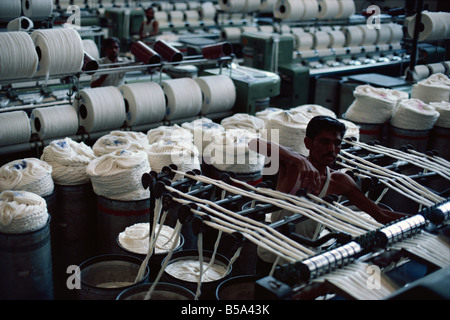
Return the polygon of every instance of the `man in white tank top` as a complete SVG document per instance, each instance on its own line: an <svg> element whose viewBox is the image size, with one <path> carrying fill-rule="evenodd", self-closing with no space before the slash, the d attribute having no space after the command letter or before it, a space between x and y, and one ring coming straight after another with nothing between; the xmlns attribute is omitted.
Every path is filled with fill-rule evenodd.
<svg viewBox="0 0 450 320"><path fill-rule="evenodd" d="M146 19L146 20L142 22L139 33L140 39L140 40L144 40L146 38L156 36L159 32L158 23L159 22L154 19L154 9L151 7L145 11Z"/></svg>

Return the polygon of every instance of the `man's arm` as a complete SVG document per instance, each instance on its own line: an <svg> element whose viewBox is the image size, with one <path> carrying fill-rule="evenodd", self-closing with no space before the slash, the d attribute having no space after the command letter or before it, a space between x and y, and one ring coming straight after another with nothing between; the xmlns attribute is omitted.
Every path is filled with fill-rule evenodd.
<svg viewBox="0 0 450 320"><path fill-rule="evenodd" d="M310 163L306 157L290 149L273 142L257 138L249 141L249 149L272 159L270 161L278 161L278 177L277 190L281 192L288 193L293 189L298 179L301 179L300 188L304 188L310 191L319 191L321 184L320 175L314 166ZM278 155L278 159L274 159L274 155ZM275 148L277 149L275 153Z"/></svg>

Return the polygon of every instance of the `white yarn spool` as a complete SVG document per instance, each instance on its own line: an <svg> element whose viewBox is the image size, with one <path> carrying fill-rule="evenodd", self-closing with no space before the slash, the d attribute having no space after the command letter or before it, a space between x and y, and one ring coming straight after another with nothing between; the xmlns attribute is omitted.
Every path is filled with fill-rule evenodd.
<svg viewBox="0 0 450 320"><path fill-rule="evenodd" d="M164 166L168 166L172 164L176 165L179 171L185 172L197 169L198 170L200 169L199 154L197 147L191 142L180 141L176 142L172 141L163 141L161 140L150 145L147 149L148 159L150 163L152 170L158 173L160 172ZM172 180L175 181L185 177L180 174L176 174Z"/></svg>
<svg viewBox="0 0 450 320"><path fill-rule="evenodd" d="M346 127L346 131L344 135L344 138L355 138L357 142L358 141L360 140L360 127L356 124L350 121L343 119L337 119L341 122L344 123Z"/></svg>
<svg viewBox="0 0 450 320"><path fill-rule="evenodd" d="M166 99L166 112L165 119L169 120L195 116L200 113L202 106L202 95L201 90L198 84L194 79L188 78L181 78L179 79L173 79L162 81L161 86L164 92Z"/></svg>
<svg viewBox="0 0 450 320"><path fill-rule="evenodd" d="M195 26L199 25L200 21L200 15L199 11L195 10L188 10L186 11L185 12L186 22L188 22L190 26Z"/></svg>
<svg viewBox="0 0 450 320"><path fill-rule="evenodd" d="M52 177L55 184L62 185L78 185L90 183L90 179L86 172L87 165L96 157L92 149L83 142L78 143L70 138L66 138L64 139L54 140L49 145L44 148L41 159L52 166Z"/></svg>
<svg viewBox="0 0 450 320"><path fill-rule="evenodd" d="M273 13L277 0L261 0L260 4L259 11L263 13Z"/></svg>
<svg viewBox="0 0 450 320"><path fill-rule="evenodd" d="M246 5L246 1L244 0L219 0L219 6L221 10L229 12L242 12L244 9Z"/></svg>
<svg viewBox="0 0 450 320"><path fill-rule="evenodd" d="M303 16L305 12L304 2L300 1L290 0L281 1L283 0L278 0L275 6L274 12L273 13L275 18L278 18L284 20L300 20Z"/></svg>
<svg viewBox="0 0 450 320"><path fill-rule="evenodd" d="M30 18L44 18L49 17L52 12L53 8L53 5L52 0L22 0L22 10L24 15Z"/></svg>
<svg viewBox="0 0 450 320"><path fill-rule="evenodd" d="M330 47L330 36L328 32L322 31L318 31L314 33L314 41L313 48L317 50L320 49L325 49Z"/></svg>
<svg viewBox="0 0 450 320"><path fill-rule="evenodd" d="M403 37L404 37L403 26L398 24L393 23L389 23L388 26L391 31L391 38L389 42L389 43L394 44L396 44L402 41Z"/></svg>
<svg viewBox="0 0 450 320"><path fill-rule="evenodd" d="M199 9L201 17L204 20L213 20L215 16L216 12L215 6L210 2L204 2L206 3L202 3L200 9Z"/></svg>
<svg viewBox="0 0 450 320"><path fill-rule="evenodd" d="M430 76L430 69L425 65L417 65L415 67L412 75L414 80L419 81L424 79Z"/></svg>
<svg viewBox="0 0 450 320"><path fill-rule="evenodd" d="M93 58L97 61L100 57L99 50L96 43L93 40L89 39L84 39L82 40L84 51L87 53Z"/></svg>
<svg viewBox="0 0 450 320"><path fill-rule="evenodd" d="M204 154L202 153L209 143L210 144L214 137L216 135L220 134L226 130L219 124L214 122L208 118L201 118L190 122L186 122L182 124L182 128L189 130L192 133L193 137L194 144L197 148L200 153L200 156Z"/></svg>
<svg viewBox="0 0 450 320"><path fill-rule="evenodd" d="M82 67L84 59L84 47L80 36L76 30L72 28L61 28L57 29L46 29L36 30L31 33L31 37L33 40L36 47L36 51L40 54L38 69L36 73L37 76L45 76L79 72Z"/></svg>
<svg viewBox="0 0 450 320"><path fill-rule="evenodd" d="M450 82L449 78L445 75L441 73L437 73L432 75L426 79L414 84L412 90L411 94L411 98L419 99L426 103L434 102L449 101L450 97Z"/></svg>
<svg viewBox="0 0 450 320"><path fill-rule="evenodd" d="M7 25L7 29L9 32L14 31L22 31L27 32L31 30L34 26L34 24L32 20L31 20L27 17L20 17L10 21Z"/></svg>
<svg viewBox="0 0 450 320"><path fill-rule="evenodd" d="M241 28L235 27L226 27L221 29L221 39L228 42L235 43L240 42L240 39L242 31Z"/></svg>
<svg viewBox="0 0 450 320"><path fill-rule="evenodd" d="M9 20L14 19L20 16L21 12L21 0L12 0L8 1L1 1L0 4L0 20L11 21Z"/></svg>
<svg viewBox="0 0 450 320"><path fill-rule="evenodd" d="M46 201L42 197L31 192L21 191L9 191L3 191L0 195L0 232L10 234L21 234L37 230L43 227L47 223L49 215L47 209Z"/></svg>
<svg viewBox="0 0 450 320"><path fill-rule="evenodd" d="M134 201L146 199L150 197L150 191L143 188L141 180L143 174L151 171L146 152L139 150L117 150L96 158L90 162L86 169L86 171L92 182L93 189L96 194L109 199L127 201Z"/></svg>
<svg viewBox="0 0 450 320"><path fill-rule="evenodd" d="M390 42L392 38L392 31L389 25L390 24L381 24L380 27L380 29L376 29L377 33L377 37L376 42L378 45L390 43Z"/></svg>
<svg viewBox="0 0 450 320"><path fill-rule="evenodd" d="M258 10L260 6L261 1L259 0L245 0L245 6L243 12L253 12Z"/></svg>
<svg viewBox="0 0 450 320"><path fill-rule="evenodd" d="M354 14L356 10L354 0L338 0L338 4L339 8L338 13L335 17L337 19L346 19L353 15Z"/></svg>
<svg viewBox="0 0 450 320"><path fill-rule="evenodd" d="M172 11L169 13L170 19L170 21L174 27L184 27L185 25L185 23L184 18L185 20L184 12L182 11Z"/></svg>
<svg viewBox="0 0 450 320"><path fill-rule="evenodd" d="M221 124L226 130L231 129L245 129L251 132L258 133L266 127L265 121L261 118L251 115L244 113L237 113L232 116L222 119Z"/></svg>
<svg viewBox="0 0 450 320"><path fill-rule="evenodd" d="M330 48L339 48L344 47L346 42L346 38L344 32L340 30L329 31L330 43Z"/></svg>
<svg viewBox="0 0 450 320"><path fill-rule="evenodd" d="M204 153L209 160L211 165L221 171L231 171L237 173L252 173L259 172L263 169L265 157L249 149L248 146L249 141L259 136L254 132L244 129L229 129L219 134L214 136L212 142L205 148Z"/></svg>
<svg viewBox="0 0 450 320"><path fill-rule="evenodd" d="M125 131L113 131L108 134L101 137L96 141L92 147L93 152L96 156L100 156L114 152L118 150L144 150L149 144L147 138L145 134L141 132Z"/></svg>
<svg viewBox="0 0 450 320"><path fill-rule="evenodd" d="M383 88L376 88L369 85L362 85L355 88L354 93L355 100L349 107L346 112L345 119L359 123L374 124L381 124L386 122L391 116L398 102L402 99L408 99L408 94L400 91Z"/></svg>
<svg viewBox="0 0 450 320"><path fill-rule="evenodd" d="M80 91L80 99L74 100L74 105L78 111L80 124L87 132L94 132L109 129L116 129L122 126L126 118L124 99L118 88L111 86L106 87L92 88L86 88Z"/></svg>
<svg viewBox="0 0 450 320"><path fill-rule="evenodd" d="M446 69L444 64L442 63L432 63L434 64L429 64L425 65L429 68L430 72L430 74L435 74L440 73L444 74L446 73Z"/></svg>
<svg viewBox="0 0 450 320"><path fill-rule="evenodd" d="M314 36L312 33L306 32L302 32L304 33L300 33L294 34L294 37L296 45L297 50L301 51L305 51L310 50L313 48L314 44Z"/></svg>
<svg viewBox="0 0 450 320"><path fill-rule="evenodd" d="M305 21L315 19L317 18L319 11L319 5L317 0L302 0L304 8L304 13L302 17L301 16L301 20Z"/></svg>
<svg viewBox="0 0 450 320"><path fill-rule="evenodd" d="M377 29L369 29L367 25L358 25L358 26L362 31L363 36L362 45L372 45L376 43L378 36L378 34Z"/></svg>
<svg viewBox="0 0 450 320"><path fill-rule="evenodd" d="M203 76L195 79L201 90L202 96L202 104L201 113L204 114L211 113L228 111L232 109L236 100L236 89L234 83L230 77L225 75L214 75L210 76Z"/></svg>
<svg viewBox="0 0 450 320"><path fill-rule="evenodd" d="M33 133L37 133L40 139L44 139L57 138L74 135L77 133L79 126L78 115L75 109L72 105L60 105L56 106L39 108L34 108L30 116L31 129Z"/></svg>
<svg viewBox="0 0 450 320"><path fill-rule="evenodd" d="M176 2L172 5L174 6L173 9L177 11L184 11L188 9L188 4L186 3L180 2Z"/></svg>
<svg viewBox="0 0 450 320"><path fill-rule="evenodd" d="M190 130L183 128L176 124L171 126L160 126L154 129L150 129L147 133L147 138L150 145L159 141L171 141L176 142L183 141L193 143L193 135Z"/></svg>
<svg viewBox="0 0 450 320"><path fill-rule="evenodd" d="M165 115L166 109L164 93L160 85L154 82L144 82L140 83L136 83L123 85L119 87L120 92L121 92L125 102L126 112L126 118L125 123L130 126L158 122L163 120Z"/></svg>
<svg viewBox="0 0 450 320"><path fill-rule="evenodd" d="M416 99L404 99L399 102L397 106L392 115L391 121L391 125L397 128L408 130L428 130L432 129L439 116L439 112L435 108L428 104L427 104L420 100Z"/></svg>
<svg viewBox="0 0 450 320"><path fill-rule="evenodd" d="M346 46L349 47L355 46L359 46L363 43L364 37L363 30L356 25L354 26L350 26L343 28L343 30L346 36Z"/></svg>
<svg viewBox="0 0 450 320"><path fill-rule="evenodd" d="M0 113L0 146L7 145L29 142L31 137L31 131L30 120L27 113L24 111L21 110L17 111L6 112Z"/></svg>
<svg viewBox="0 0 450 320"><path fill-rule="evenodd" d="M6 32L0 33L0 79L8 79L29 78L33 76L36 72L38 64L38 58L32 38L26 32L20 31L16 31L14 32Z"/></svg>
<svg viewBox="0 0 450 320"><path fill-rule="evenodd" d="M450 102L447 102L443 101L441 102L432 102L431 101L430 106L434 107L439 113L439 117L435 124L436 127L450 128Z"/></svg>
<svg viewBox="0 0 450 320"><path fill-rule="evenodd" d="M318 19L326 20L327 19L334 19L340 12L340 6L337 0L318 0L319 10L318 15Z"/></svg>
<svg viewBox="0 0 450 320"><path fill-rule="evenodd" d="M450 36L450 12L435 12L423 11L421 15L421 26L419 30L419 41L430 40L437 40L448 39ZM409 22L407 27L409 36L413 39L416 20L416 16L415 14Z"/></svg>
<svg viewBox="0 0 450 320"><path fill-rule="evenodd" d="M158 26L161 28L168 28L169 26L169 16L167 12L165 11L156 11L154 14L155 20L158 21Z"/></svg>
<svg viewBox="0 0 450 320"><path fill-rule="evenodd" d="M304 115L307 119L311 119L316 116L323 115L329 116L333 118L336 118L336 114L331 110L322 106L314 104L304 104L306 105L302 105L289 109L289 111L293 114L300 113Z"/></svg>
<svg viewBox="0 0 450 320"><path fill-rule="evenodd" d="M11 190L19 190L32 192L43 197L50 195L54 190L54 183L52 179L52 168L50 164L37 158L25 158L12 161L3 165L0 169L0 191Z"/></svg>

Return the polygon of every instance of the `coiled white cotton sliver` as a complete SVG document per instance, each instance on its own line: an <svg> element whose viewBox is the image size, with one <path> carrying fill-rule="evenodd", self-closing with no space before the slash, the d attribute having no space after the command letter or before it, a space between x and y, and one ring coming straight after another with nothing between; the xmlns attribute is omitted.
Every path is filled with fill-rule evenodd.
<svg viewBox="0 0 450 320"><path fill-rule="evenodd" d="M183 128L176 124L170 126L160 126L154 129L150 129L147 133L148 144L152 144L161 141L175 141L173 142L183 141L193 143L193 134L187 129Z"/></svg>
<svg viewBox="0 0 450 320"><path fill-rule="evenodd" d="M11 190L29 191L43 197L47 196L53 193L54 189L54 183L52 177L52 168L50 164L37 158L25 158L12 161L3 165L0 169L0 191Z"/></svg>
<svg viewBox="0 0 450 320"><path fill-rule="evenodd" d="M225 131L222 125L215 123L209 118L202 118L181 124L182 128L189 130L192 133L194 145L196 146L202 157L203 151L213 139L215 135L217 135Z"/></svg>
<svg viewBox="0 0 450 320"><path fill-rule="evenodd" d="M397 128L408 130L429 130L433 127L439 116L439 112L433 107L427 104L420 100L416 99L406 99L401 101L400 101L392 115L391 121L391 125Z"/></svg>
<svg viewBox="0 0 450 320"><path fill-rule="evenodd" d="M162 81L161 86L166 97L166 112L165 119L169 120L195 116L200 113L202 106L202 95L200 87L194 79L188 78L181 78L179 79L174 79Z"/></svg>
<svg viewBox="0 0 450 320"><path fill-rule="evenodd" d="M435 108L439 113L439 117L435 124L436 127L450 128L450 102L443 101L441 102L431 102L430 105Z"/></svg>
<svg viewBox="0 0 450 320"><path fill-rule="evenodd" d="M449 78L445 75L441 73L437 73L432 75L426 79L414 84L412 90L411 94L411 98L419 99L426 103L446 101L450 101L450 82Z"/></svg>
<svg viewBox="0 0 450 320"><path fill-rule="evenodd" d="M4 32L0 33L0 79L10 79L29 78L33 76L36 72L38 64L38 58L33 41L29 34L23 31L14 31L12 32Z"/></svg>
<svg viewBox="0 0 450 320"><path fill-rule="evenodd" d="M31 137L31 131L30 118L29 120L28 115L25 111L19 110L21 111L15 111L0 113L0 145L10 145L12 144L29 142Z"/></svg>
<svg viewBox="0 0 450 320"><path fill-rule="evenodd" d="M31 33L31 37L35 45L39 58L38 70L36 72L36 76L44 76L74 73L81 71L84 59L84 47L80 36L76 30L72 28L60 28L56 29L44 29L36 30Z"/></svg>
<svg viewBox="0 0 450 320"><path fill-rule="evenodd" d="M49 215L47 209L46 201L42 197L31 192L23 191L15 191L7 190L0 193L0 232L10 234L21 234L37 230L43 227L47 223Z"/></svg>
<svg viewBox="0 0 450 320"><path fill-rule="evenodd" d="M222 119L220 124L226 129L244 129L248 130L252 132L259 133L263 128L264 130L266 125L264 120L255 116L244 113L237 113L232 116Z"/></svg>
<svg viewBox="0 0 450 320"><path fill-rule="evenodd" d="M202 94L202 104L201 113L203 114L228 111L232 109L236 100L236 89L234 83L231 78L225 75L213 75L211 76L202 76L195 79L201 90Z"/></svg>
<svg viewBox="0 0 450 320"><path fill-rule="evenodd" d="M33 109L30 118L31 128L33 133L37 133L41 139L59 138L74 135L77 133L79 126L78 115L75 109L72 105L59 105L57 106L38 108Z"/></svg>
<svg viewBox="0 0 450 320"><path fill-rule="evenodd" d="M94 192L99 195L109 199L127 201L134 201L146 199L150 197L150 191L143 188L141 181L142 175L150 171L150 166L147 155L144 151L138 150L117 150L94 159L87 166L86 171L91 180Z"/></svg>
<svg viewBox="0 0 450 320"><path fill-rule="evenodd" d="M30 18L43 18L47 17L52 13L53 7L53 1L51 0L22 0L22 8L24 15Z"/></svg>
<svg viewBox="0 0 450 320"><path fill-rule="evenodd" d="M52 177L55 184L62 185L78 185L90 183L90 179L86 172L87 165L96 157L92 149L83 142L78 143L70 138L66 138L52 141L49 146L45 146L41 159L52 166Z"/></svg>
<svg viewBox="0 0 450 320"><path fill-rule="evenodd" d="M381 88L376 88L369 85L362 85L355 88L354 93L355 100L349 107L346 112L345 119L359 123L383 124L391 117L393 111L399 100L409 98L407 93L396 90Z"/></svg>
<svg viewBox="0 0 450 320"><path fill-rule="evenodd" d="M200 170L199 153L197 148L193 143L182 141L175 142L173 141L163 141L161 140L150 145L147 149L148 159L153 171L159 173L164 166L168 166L174 164L177 166L179 171L184 172L190 171L195 169ZM172 180L175 181L184 177L182 175L176 174Z"/></svg>
<svg viewBox="0 0 450 320"><path fill-rule="evenodd" d="M158 122L163 120L165 115L166 109L164 93L160 85L154 82L144 82L142 83L136 83L123 85L119 87L119 89L124 97L127 114L126 115L126 124L130 126Z"/></svg>
<svg viewBox="0 0 450 320"><path fill-rule="evenodd" d="M117 87L107 86L108 87L86 88L80 91L80 99L75 98L74 103L75 108L78 109L80 125L88 132L95 132L110 129L117 129L121 127L126 119L125 106L124 100L122 95Z"/></svg>
<svg viewBox="0 0 450 320"><path fill-rule="evenodd" d="M229 129L224 132L213 137L213 141L205 148L204 153L207 159L209 159L211 165L221 171L231 171L237 173L251 173L260 172L264 165L265 157L249 149L248 144L250 140L259 136L255 133L245 129Z"/></svg>
<svg viewBox="0 0 450 320"><path fill-rule="evenodd" d="M144 133L131 131L113 131L108 134L101 137L96 141L92 147L93 152L96 156L100 156L120 150L144 150L149 145L147 137Z"/></svg>

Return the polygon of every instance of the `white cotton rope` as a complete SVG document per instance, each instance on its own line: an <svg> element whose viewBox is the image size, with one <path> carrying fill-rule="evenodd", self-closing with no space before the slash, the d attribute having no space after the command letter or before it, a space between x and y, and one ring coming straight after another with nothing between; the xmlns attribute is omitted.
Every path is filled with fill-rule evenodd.
<svg viewBox="0 0 450 320"><path fill-rule="evenodd" d="M30 120L27 113L22 110L6 112L0 113L0 146L13 144L29 142L31 137L31 129Z"/></svg>
<svg viewBox="0 0 450 320"><path fill-rule="evenodd" d="M146 147L146 151L150 165L153 171L160 173L163 167L175 164L180 171L185 172L197 169L198 170L200 169L199 154L197 147L193 143L181 141L176 142L172 141L165 141L161 140ZM172 180L175 181L184 177L182 175L176 174Z"/></svg>
<svg viewBox="0 0 450 320"><path fill-rule="evenodd" d="M231 171L237 173L252 173L259 172L263 169L265 161L265 157L254 151L249 149L248 145L249 141L258 137L257 134L246 129L229 129L213 137L213 141L204 149L204 153L205 161L209 161L207 162L222 172Z"/></svg>
<svg viewBox="0 0 450 320"><path fill-rule="evenodd" d="M232 116L227 117L221 120L220 124L226 129L244 129L248 130L252 132L258 133L265 129L265 121L261 118L245 113L237 113Z"/></svg>
<svg viewBox="0 0 450 320"><path fill-rule="evenodd" d="M144 82L140 83L136 83L123 85L118 87L124 98L127 111L126 120L126 124L130 126L158 122L163 120L165 115L166 109L164 93L160 85L154 82Z"/></svg>
<svg viewBox="0 0 450 320"><path fill-rule="evenodd" d="M180 78L178 79L174 79L166 80L161 82L161 88L163 89L166 99L166 112L165 119L170 120L195 116L200 113L202 106L202 93L198 84L194 79L188 78Z"/></svg>
<svg viewBox="0 0 450 320"><path fill-rule="evenodd" d="M93 58L97 61L100 57L99 50L97 45L93 40L89 39L84 39L82 40L84 51L87 53Z"/></svg>
<svg viewBox="0 0 450 320"><path fill-rule="evenodd" d="M47 209L46 201L40 196L34 193L25 191L14 191L8 190L0 193L0 232L10 234L21 234L37 230L43 227L47 223L49 215Z"/></svg>
<svg viewBox="0 0 450 320"><path fill-rule="evenodd" d="M440 102L430 102L430 105L436 109L439 113L439 115L438 119L435 124L436 127L449 128L450 128L450 102L442 101Z"/></svg>
<svg viewBox="0 0 450 320"><path fill-rule="evenodd" d="M41 159L52 166L52 177L55 184L62 185L78 185L90 183L90 179L86 172L86 168L91 161L96 158L96 157L92 149L83 142L77 142L69 138L54 140L49 145L44 148Z"/></svg>
<svg viewBox="0 0 450 320"><path fill-rule="evenodd" d="M201 90L202 96L202 102L201 113L203 114L230 111L232 109L236 100L236 89L234 83L230 77L225 75L212 75L210 76L202 76L195 79Z"/></svg>
<svg viewBox="0 0 450 320"><path fill-rule="evenodd" d="M0 80L10 79L29 78L35 74L38 66L38 58L33 41L29 34L23 31L14 31L12 32L4 32L0 33Z"/></svg>
<svg viewBox="0 0 450 320"><path fill-rule="evenodd" d="M419 99L426 103L433 102L438 102L445 101L450 102L450 79L445 75L441 73L436 73L412 86L411 98Z"/></svg>
<svg viewBox="0 0 450 320"><path fill-rule="evenodd" d="M69 136L76 135L79 127L78 113L72 105L60 105L56 106L37 108L33 109L30 118L32 133L37 133L40 138L43 139L59 138Z"/></svg>
<svg viewBox="0 0 450 320"><path fill-rule="evenodd" d="M1 1L0 4L0 20L4 20L9 21L12 19L19 17L21 14L21 0L12 0L8 1Z"/></svg>
<svg viewBox="0 0 450 320"><path fill-rule="evenodd" d="M143 188L141 180L143 174L151 171L146 152L139 150L118 150L116 151L96 158L90 162L86 169L86 171L92 182L93 189L96 194L109 199L127 201L134 201L148 199L150 195L150 191Z"/></svg>
<svg viewBox="0 0 450 320"><path fill-rule="evenodd" d="M52 168L50 164L37 158L23 158L25 159L20 159L9 162L0 167L0 191L11 190L29 191L43 197L47 196L53 193L54 189L54 182L52 178Z"/></svg>
<svg viewBox="0 0 450 320"><path fill-rule="evenodd" d="M33 31L31 35L37 51L40 55L38 67L35 76L44 76L75 73L80 71L83 65L84 57L84 47L80 36L76 30L72 28L58 28L54 29L42 29Z"/></svg>
<svg viewBox="0 0 450 320"><path fill-rule="evenodd" d="M95 132L110 129L117 129L121 127L126 119L125 106L124 100L122 95L117 87L107 86L108 87L90 88L85 88L79 92L80 98L79 100L78 97L74 100L74 107L78 110L80 125L88 132Z"/></svg>
<svg viewBox="0 0 450 320"><path fill-rule="evenodd" d="M200 118L190 122L186 122L182 123L181 127L185 129L190 131L193 137L193 141L199 152L200 157L204 155L204 150L212 141L214 137L224 132L225 130L222 125L214 122L208 118Z"/></svg>
<svg viewBox="0 0 450 320"><path fill-rule="evenodd" d="M369 85L362 85L356 87L353 93L355 98L354 102L350 105L345 114L345 119L359 123L381 124L384 123L390 119L397 104L401 99L408 99L409 97L407 93L396 90L381 88L376 88Z"/></svg>
<svg viewBox="0 0 450 320"><path fill-rule="evenodd" d="M147 131L147 135L148 143L151 144L155 143L161 140L164 141L171 141L175 142L182 141L193 143L193 134L187 129L183 128L177 124L170 126L160 126L156 128Z"/></svg>
<svg viewBox="0 0 450 320"><path fill-rule="evenodd" d="M439 116L439 112L435 108L428 104L418 99L406 99L400 101L397 106L392 115L390 122L392 126L398 128L408 130L429 130L433 127Z"/></svg>
<svg viewBox="0 0 450 320"><path fill-rule="evenodd" d="M147 137L144 133L132 131L125 131L115 130L97 139L97 140L92 147L93 152L97 157L120 150L145 150L149 145Z"/></svg>
<svg viewBox="0 0 450 320"><path fill-rule="evenodd" d="M52 13L53 7L53 1L51 0L22 0L22 8L24 15L30 18L43 18L50 17L48 16Z"/></svg>

